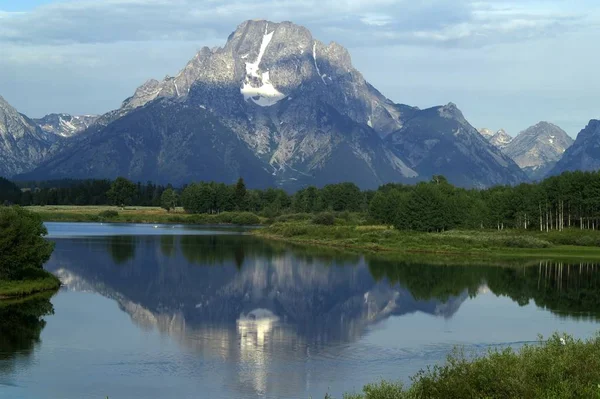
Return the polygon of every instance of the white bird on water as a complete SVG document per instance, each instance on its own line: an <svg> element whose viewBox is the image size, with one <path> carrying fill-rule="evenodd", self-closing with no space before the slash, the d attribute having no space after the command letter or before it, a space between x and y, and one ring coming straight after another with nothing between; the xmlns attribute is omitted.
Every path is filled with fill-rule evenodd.
<svg viewBox="0 0 600 399"><path fill-rule="evenodd" d="M157 228L158 228L158 225L155 225L152 227Z"/></svg>

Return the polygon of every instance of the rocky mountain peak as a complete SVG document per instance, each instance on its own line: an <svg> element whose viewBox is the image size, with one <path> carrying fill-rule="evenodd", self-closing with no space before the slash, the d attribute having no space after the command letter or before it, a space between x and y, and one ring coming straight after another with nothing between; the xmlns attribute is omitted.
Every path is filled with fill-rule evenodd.
<svg viewBox="0 0 600 399"><path fill-rule="evenodd" d="M513 139L504 129L500 129L489 139L490 143L496 147L500 149L504 149Z"/></svg>
<svg viewBox="0 0 600 399"><path fill-rule="evenodd" d="M493 137L495 133L493 130L486 128L480 128L482 129L478 129L478 131L482 136L488 140L489 140Z"/></svg>
<svg viewBox="0 0 600 399"><path fill-rule="evenodd" d="M520 133L505 148L505 153L511 157L532 179L540 179L552 168L561 157L565 150L572 145L573 141L563 129L551 123L542 121L528 128Z"/></svg>
<svg viewBox="0 0 600 399"><path fill-rule="evenodd" d="M585 128L581 131L577 137L578 140L581 134L583 139L596 139L600 141L600 120L593 119L588 122L588 123Z"/></svg>
<svg viewBox="0 0 600 399"><path fill-rule="evenodd" d="M567 148L550 173L550 175L555 175L567 171L581 170L586 171L594 171L600 169L600 120L592 119L582 131L578 134L576 139L571 146Z"/></svg>
<svg viewBox="0 0 600 399"><path fill-rule="evenodd" d="M0 176L9 177L27 170L40 161L46 154L56 137L45 134L32 120L21 114L4 99L0 95Z"/></svg>
<svg viewBox="0 0 600 399"><path fill-rule="evenodd" d="M75 116L63 113L59 114L50 114L38 119L32 120L39 125L43 131L49 134L55 135L67 138L75 135L83 131L93 124L98 119L98 115L81 115Z"/></svg>

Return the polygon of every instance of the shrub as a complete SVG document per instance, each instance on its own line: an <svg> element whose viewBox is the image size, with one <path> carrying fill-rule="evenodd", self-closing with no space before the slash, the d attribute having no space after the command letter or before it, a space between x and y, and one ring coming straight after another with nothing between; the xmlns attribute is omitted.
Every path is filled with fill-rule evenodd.
<svg viewBox="0 0 600 399"><path fill-rule="evenodd" d="M102 218L109 219L115 218L119 216L119 214L117 211L113 210L104 210L98 214L98 217Z"/></svg>
<svg viewBox="0 0 600 399"><path fill-rule="evenodd" d="M260 218L256 215L252 213L248 212L243 212L233 216L231 223L237 225L256 225L260 224Z"/></svg>
<svg viewBox="0 0 600 399"><path fill-rule="evenodd" d="M314 224L331 226L335 224L335 216L331 213L327 212L323 212L315 216L312 221L313 223Z"/></svg>
<svg viewBox="0 0 600 399"><path fill-rule="evenodd" d="M39 214L33 213L18 207L0 207L0 278L9 279L13 279L21 273L27 268L42 269L43 264L50 258L54 248L54 244L42 238L48 233Z"/></svg>
<svg viewBox="0 0 600 399"><path fill-rule="evenodd" d="M310 220L314 216L308 213L294 213L292 214L288 214L282 215L276 218L277 223L278 222L299 221L306 221Z"/></svg>

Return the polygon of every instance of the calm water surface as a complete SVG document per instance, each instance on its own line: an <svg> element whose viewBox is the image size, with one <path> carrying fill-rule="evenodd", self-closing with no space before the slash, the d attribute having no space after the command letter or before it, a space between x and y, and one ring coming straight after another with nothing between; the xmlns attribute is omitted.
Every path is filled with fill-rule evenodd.
<svg viewBox="0 0 600 399"><path fill-rule="evenodd" d="M519 345L558 331L589 338L599 329L600 273L591 263L574 265L531 262L511 269L474 266L436 266L374 259L319 249L303 248L264 242L235 230L200 227L48 223L50 239L56 242L56 249L46 268L60 278L66 286L51 298L43 295L26 302L0 308L0 398L146 398L322 398L327 391L337 397L381 378L408 381L408 377L429 364L440 363L456 344L474 352L486 351L490 346Z"/></svg>

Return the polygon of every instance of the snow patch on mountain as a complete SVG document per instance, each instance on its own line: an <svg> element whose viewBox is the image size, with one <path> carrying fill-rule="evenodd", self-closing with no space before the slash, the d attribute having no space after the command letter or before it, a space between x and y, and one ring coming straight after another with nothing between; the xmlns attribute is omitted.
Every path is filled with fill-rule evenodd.
<svg viewBox="0 0 600 399"><path fill-rule="evenodd" d="M285 97L285 95L278 91L273 85L270 80L269 71L259 74L260 64L267 48L273 37L274 31L268 34L268 23L265 28L265 33L262 40L258 56L255 62L246 62L246 77L240 91L246 101L251 100L256 104L263 107L272 106Z"/></svg>
<svg viewBox="0 0 600 399"><path fill-rule="evenodd" d="M317 63L316 48L316 42L314 42L313 45L313 49L312 51L315 68L319 76L324 84L327 85L324 78L326 76L325 74L321 74L321 72L319 68Z"/></svg>

